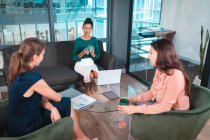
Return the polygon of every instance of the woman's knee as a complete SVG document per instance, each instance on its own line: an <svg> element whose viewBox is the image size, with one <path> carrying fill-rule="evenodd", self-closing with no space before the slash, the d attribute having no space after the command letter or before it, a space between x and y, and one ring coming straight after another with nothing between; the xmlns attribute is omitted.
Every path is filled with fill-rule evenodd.
<svg viewBox="0 0 210 140"><path fill-rule="evenodd" d="M97 79L98 77L98 73L96 71L92 71L93 75L94 75L94 79Z"/></svg>
<svg viewBox="0 0 210 140"><path fill-rule="evenodd" d="M94 74L94 78L97 79L98 77L98 73L96 71Z"/></svg>
<svg viewBox="0 0 210 140"><path fill-rule="evenodd" d="M91 81L94 80L94 75L91 71L90 73L90 77Z"/></svg>
<svg viewBox="0 0 210 140"><path fill-rule="evenodd" d="M71 118L74 112L74 110L72 106L71 105L70 112L70 114Z"/></svg>

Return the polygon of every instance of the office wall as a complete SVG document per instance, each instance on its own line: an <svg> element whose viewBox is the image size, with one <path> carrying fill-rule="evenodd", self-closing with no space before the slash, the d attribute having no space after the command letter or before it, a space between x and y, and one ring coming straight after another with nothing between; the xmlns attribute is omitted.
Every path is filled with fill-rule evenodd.
<svg viewBox="0 0 210 140"><path fill-rule="evenodd" d="M199 57L200 37L200 31L201 25L203 25L205 29L210 29L210 0L163 0L162 10L161 21L161 26L177 31L174 41L175 47L176 45L177 52L180 56L185 58L192 62L196 63L198 64L200 60Z"/></svg>
<svg viewBox="0 0 210 140"><path fill-rule="evenodd" d="M112 51L111 49L112 54L116 56L117 58L116 67L119 68L124 68L126 67L127 55L128 30L129 12L129 5L130 1L128 0L113 0L112 3L112 17L111 22L112 26L111 31L111 45Z"/></svg>

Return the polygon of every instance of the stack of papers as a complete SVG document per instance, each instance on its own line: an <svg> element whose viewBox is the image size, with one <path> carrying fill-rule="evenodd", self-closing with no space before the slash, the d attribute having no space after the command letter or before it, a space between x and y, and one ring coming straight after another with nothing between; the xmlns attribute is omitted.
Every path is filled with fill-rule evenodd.
<svg viewBox="0 0 210 140"><path fill-rule="evenodd" d="M84 94L83 94L81 95L80 95L76 97L71 100L73 105L73 108L77 110L79 110L83 108L87 107L95 103L96 101L97 100L93 98Z"/></svg>
<svg viewBox="0 0 210 140"><path fill-rule="evenodd" d="M63 98L64 97L70 97L71 99L72 104L74 109L76 110L80 110L85 108L95 103L96 101L97 100L93 98L84 94L79 91L76 90L72 88L65 90L61 92Z"/></svg>

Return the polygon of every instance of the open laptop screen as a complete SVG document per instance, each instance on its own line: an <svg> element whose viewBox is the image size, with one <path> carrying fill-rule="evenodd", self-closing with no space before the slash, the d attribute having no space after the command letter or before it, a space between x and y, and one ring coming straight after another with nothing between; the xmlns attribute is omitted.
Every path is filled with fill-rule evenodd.
<svg viewBox="0 0 210 140"><path fill-rule="evenodd" d="M113 70L107 70L99 71L98 74L98 79L96 81L97 85L101 85L114 84L120 83L121 75L121 69L117 69Z"/></svg>

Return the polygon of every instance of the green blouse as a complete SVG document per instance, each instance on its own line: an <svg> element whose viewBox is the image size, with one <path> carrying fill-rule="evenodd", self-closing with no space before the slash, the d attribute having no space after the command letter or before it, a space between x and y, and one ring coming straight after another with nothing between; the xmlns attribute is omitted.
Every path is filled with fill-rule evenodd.
<svg viewBox="0 0 210 140"><path fill-rule="evenodd" d="M91 58L94 60L98 59L100 56L100 51L98 41L95 37L91 37L91 39L87 40L85 40L80 37L81 38L77 38L74 42L74 46L73 50L72 57L74 61L79 61L84 58ZM93 46L95 50L95 55L97 56L93 57L90 55L92 54L86 55L85 55L81 58L78 57L78 54L84 50L86 48L90 46Z"/></svg>

